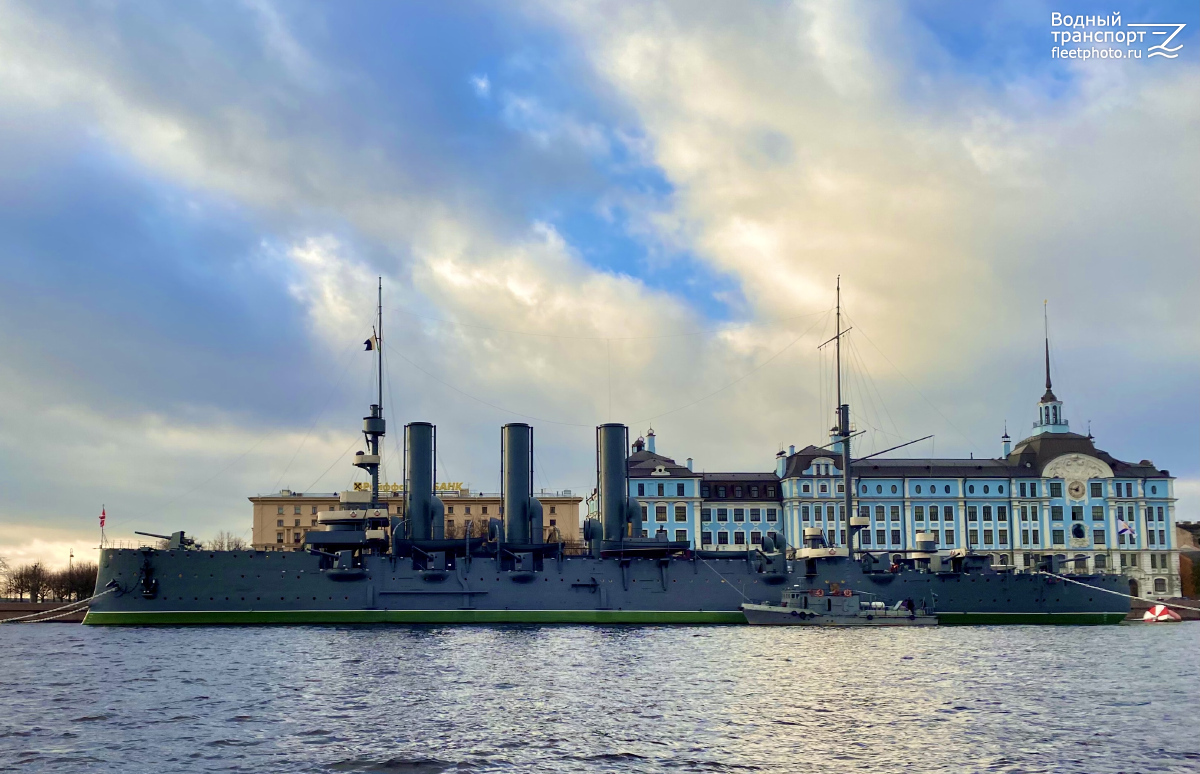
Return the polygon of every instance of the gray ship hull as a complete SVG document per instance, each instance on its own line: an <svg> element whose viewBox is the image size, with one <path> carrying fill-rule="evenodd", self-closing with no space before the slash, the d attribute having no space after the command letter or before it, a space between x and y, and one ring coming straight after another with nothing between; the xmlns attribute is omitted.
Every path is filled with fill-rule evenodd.
<svg viewBox="0 0 1200 774"><path fill-rule="evenodd" d="M782 587L802 584L815 589L831 583L868 593L890 605L905 599L928 600L937 609L940 624L1051 623L1080 624L1120 623L1129 611L1128 599L1104 591L1125 592L1126 580L1118 575L1071 576L1082 585L1041 574L984 572L945 573L905 568L898 572L869 573L841 556L806 567L804 562L789 563L789 572L760 572L756 563L746 559L549 557L538 571L503 571L493 557L460 558L455 567L441 570L416 570L411 559L372 554L362 557L362 567L349 571L322 568L321 557L298 552L105 549L101 553L97 592L84 624L332 624L357 623L452 624L515 623L687 624L746 624L742 603L776 603Z"/></svg>

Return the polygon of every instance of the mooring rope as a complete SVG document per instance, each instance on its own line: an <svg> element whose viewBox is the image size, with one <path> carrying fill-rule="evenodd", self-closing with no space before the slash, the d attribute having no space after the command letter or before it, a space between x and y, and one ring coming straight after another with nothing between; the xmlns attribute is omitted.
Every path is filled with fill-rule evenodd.
<svg viewBox="0 0 1200 774"><path fill-rule="evenodd" d="M83 607L95 600L115 590L111 588L86 599L73 602L53 609L35 612L27 615L0 620L0 624L15 623L34 623L62 618L77 612ZM65 610L65 612L53 616L49 614L58 613Z"/></svg>
<svg viewBox="0 0 1200 774"><path fill-rule="evenodd" d="M730 582L714 567L705 559L702 557L697 557L716 574L723 582L728 583L735 592L737 592L747 603L752 601L739 589L734 584Z"/></svg>
<svg viewBox="0 0 1200 774"><path fill-rule="evenodd" d="M1163 603L1158 600L1127 594L1120 592L1095 586L1061 575L1039 570L1036 574L1041 574L1061 580L1090 588L1096 590L1131 599L1135 599L1153 604L1163 604L1168 607L1200 612L1200 608L1198 608L1175 604L1169 604Z"/></svg>

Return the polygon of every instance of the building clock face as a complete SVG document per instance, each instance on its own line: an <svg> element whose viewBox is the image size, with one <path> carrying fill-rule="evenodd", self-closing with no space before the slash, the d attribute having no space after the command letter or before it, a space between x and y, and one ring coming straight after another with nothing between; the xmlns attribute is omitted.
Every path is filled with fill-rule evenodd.
<svg viewBox="0 0 1200 774"><path fill-rule="evenodd" d="M1084 484L1079 481L1071 481L1068 487L1068 494L1074 499L1082 499L1084 495L1085 489Z"/></svg>

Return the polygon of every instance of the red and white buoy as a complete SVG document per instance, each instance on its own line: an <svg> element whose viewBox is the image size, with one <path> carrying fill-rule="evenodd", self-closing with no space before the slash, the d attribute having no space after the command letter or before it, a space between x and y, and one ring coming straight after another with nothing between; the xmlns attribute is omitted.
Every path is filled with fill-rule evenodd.
<svg viewBox="0 0 1200 774"><path fill-rule="evenodd" d="M1182 620L1180 615L1164 605L1160 604L1155 604L1143 614L1143 621L1148 622L1176 622Z"/></svg>

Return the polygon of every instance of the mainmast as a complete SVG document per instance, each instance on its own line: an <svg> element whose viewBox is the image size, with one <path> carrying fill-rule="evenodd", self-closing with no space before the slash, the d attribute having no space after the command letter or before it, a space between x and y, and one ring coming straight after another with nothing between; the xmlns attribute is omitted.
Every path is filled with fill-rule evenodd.
<svg viewBox="0 0 1200 774"><path fill-rule="evenodd" d="M837 281L836 348L837 372L838 434L841 439L842 465L844 484L844 506L845 512L843 520L849 559L853 560L853 531L851 525L853 510L853 496L851 476L851 464L849 406L842 401L840 342L844 332L841 328L840 297L840 274Z"/></svg>
<svg viewBox="0 0 1200 774"><path fill-rule="evenodd" d="M851 329L843 330L841 326L840 293L840 274L837 279L837 295L835 336L823 343L822 348L831 342L835 342L836 368L837 423L835 429L842 454L842 468L844 483L844 534L850 558L853 559L853 534L851 526L853 496L850 469L851 464L849 406L843 402L840 345L842 336Z"/></svg>

